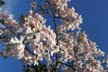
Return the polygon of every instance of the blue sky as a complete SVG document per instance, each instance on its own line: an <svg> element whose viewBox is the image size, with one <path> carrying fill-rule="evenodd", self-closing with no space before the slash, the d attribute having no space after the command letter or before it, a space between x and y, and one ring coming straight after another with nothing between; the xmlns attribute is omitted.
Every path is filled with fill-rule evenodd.
<svg viewBox="0 0 108 72"><path fill-rule="evenodd" d="M99 47L100 48L105 51L107 52L108 50L108 7L107 9L108 5L108 0L71 0L71 3L70 1L69 5L73 5L78 13L82 15L83 19L83 23L84 22L81 26L83 31L84 31L88 34L88 38L91 40L96 42ZM22 14L27 13L27 12L29 9L29 2L31 2L31 0L5 0L6 2L6 6L4 8L11 13L12 13L16 16L13 18L17 19L18 16L19 18L20 14ZM21 61L19 60L18 60L11 58L11 57L6 60L0 57L0 72L22 72L22 68L23 70L22 66L23 66ZM1 49L1 45L0 47Z"/></svg>
<svg viewBox="0 0 108 72"><path fill-rule="evenodd" d="M108 0L82 0L84 1L80 0L71 0L73 1L72 5L73 4L77 11L77 12L81 14L84 20L84 23L82 25L83 30L88 34L89 39L95 41L97 44L98 46L99 44L99 48L103 49L104 51L108 51L108 7L107 9L108 5Z"/></svg>

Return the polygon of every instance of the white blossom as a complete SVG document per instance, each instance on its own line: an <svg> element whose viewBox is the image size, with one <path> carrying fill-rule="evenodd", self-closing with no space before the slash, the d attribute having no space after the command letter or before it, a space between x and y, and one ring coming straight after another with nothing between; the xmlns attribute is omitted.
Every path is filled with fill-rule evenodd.
<svg viewBox="0 0 108 72"><path fill-rule="evenodd" d="M98 49L96 43L88 39L87 35L86 33L81 31L80 25L83 21L82 16L77 13L73 7L71 8L69 8L67 2L71 1L69 0L48 0L52 9L53 7L55 11L54 17L60 18L60 24L57 23L57 32L54 30L49 26L47 28L46 24L48 20L46 21L47 20L43 16L38 13L34 13L33 10L30 10L28 15L24 18L25 22L22 24L21 22L21 24L15 21L12 16L5 12L3 13L0 9L0 19L4 18L6 25L13 28L11 28L4 30L0 29L0 35L4 34L5 35L7 40L1 40L0 38L1 41L5 42L5 46L4 50L2 54L4 57L7 56L12 56L18 59L22 59L26 65L27 64L32 65L32 64L37 65L39 65L39 61L43 61L44 57L45 58L47 62L46 66L50 72L50 65L56 65L56 58L59 62L56 68L59 68L60 64L63 64L63 70L63 72L104 72L108 72L108 59L106 56L103 60L103 62L102 62L96 58L106 55L105 54L101 49ZM67 63L69 62L70 67L72 64L73 68L69 68ZM103 63L106 63L106 70L105 68L102 64ZM57 55L54 57L55 53ZM50 58L53 57L54 59ZM52 21L51 24L53 24ZM78 29L77 30L77 31L74 30ZM64 66L68 66L66 67L64 67ZM15 31L14 29L15 27Z"/></svg>

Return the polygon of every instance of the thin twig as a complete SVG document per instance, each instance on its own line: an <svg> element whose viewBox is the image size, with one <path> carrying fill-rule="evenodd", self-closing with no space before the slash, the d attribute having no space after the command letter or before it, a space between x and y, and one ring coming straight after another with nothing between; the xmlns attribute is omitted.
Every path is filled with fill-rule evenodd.
<svg viewBox="0 0 108 72"><path fill-rule="evenodd" d="M68 67L72 68L74 72L76 69L72 66L70 65L59 61L58 63L65 65Z"/></svg>
<svg viewBox="0 0 108 72"><path fill-rule="evenodd" d="M54 29L55 29L56 37L56 45L58 45L58 40L59 42L58 38L57 27L56 20L55 11L52 7L50 2L47 0L45 1L47 2L50 9L52 13L53 17ZM56 58L55 69L54 68L55 72L57 71L58 62L58 58L56 53Z"/></svg>
<svg viewBox="0 0 108 72"><path fill-rule="evenodd" d="M55 10L53 10L53 9L50 2L47 0L45 0L48 4L53 16L54 27L56 35L56 43L57 41L56 45L58 45L58 40L59 42L58 38L57 27L56 21Z"/></svg>

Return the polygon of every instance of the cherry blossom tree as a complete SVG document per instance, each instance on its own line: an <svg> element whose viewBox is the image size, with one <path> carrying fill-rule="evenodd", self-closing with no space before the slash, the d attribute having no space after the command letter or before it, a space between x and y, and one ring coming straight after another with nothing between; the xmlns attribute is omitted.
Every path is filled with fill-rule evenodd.
<svg viewBox="0 0 108 72"><path fill-rule="evenodd" d="M14 18L13 20L13 15L8 13L9 12L3 11L1 8L0 13L0 24L4 27L0 27L0 42L3 42L4 44L4 48L1 52L0 50L0 55L5 58L11 56L24 62L24 72L71 72L108 72L108 57L101 49L97 48L97 47L96 43L87 38L87 34L81 30L80 24L82 24L82 17L75 11L74 7L70 8L69 8L67 3L71 0L40 0L41 3L39 4L34 1L31 4L31 8L28 14L26 15L24 14L20 16L19 22L17 22ZM49 19L51 19L51 26L52 24L54 25L53 30L50 26L46 26L47 22L48 24ZM102 60L98 59L99 57L103 57ZM39 11L36 10L39 9ZM59 22L56 21L58 20ZM104 67L103 65L104 63Z"/></svg>

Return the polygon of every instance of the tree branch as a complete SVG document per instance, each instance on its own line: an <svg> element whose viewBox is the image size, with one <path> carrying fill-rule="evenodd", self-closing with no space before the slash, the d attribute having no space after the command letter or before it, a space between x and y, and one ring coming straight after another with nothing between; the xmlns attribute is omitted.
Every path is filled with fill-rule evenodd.
<svg viewBox="0 0 108 72"><path fill-rule="evenodd" d="M74 72L77 70L72 66L70 65L59 61L58 63L65 65L68 67L72 68Z"/></svg>

